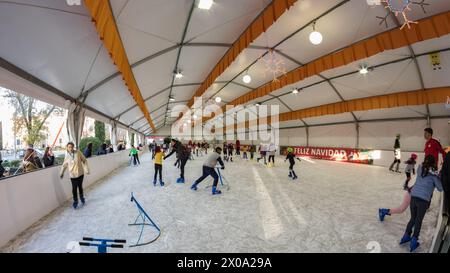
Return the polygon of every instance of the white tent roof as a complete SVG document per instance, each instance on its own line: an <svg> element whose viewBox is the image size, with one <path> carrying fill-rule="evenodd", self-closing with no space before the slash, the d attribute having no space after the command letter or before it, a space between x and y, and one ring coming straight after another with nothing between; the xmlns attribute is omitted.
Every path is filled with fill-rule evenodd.
<svg viewBox="0 0 450 273"><path fill-rule="evenodd" d="M229 47L271 1L267 0L216 0L211 10L194 9L192 15L188 21L192 0L110 0L120 35L138 85L156 127L160 128L171 124L175 119L166 117L168 110L175 105L186 104ZM13 65L74 99L88 93L85 102L91 109L111 119L115 118L122 123L144 133L150 133L151 129L126 87L97 33L88 11L84 6L70 6L61 0L0 1L0 57ZM206 99L220 96L224 102L228 102L272 80L271 75L263 73L266 65L258 58L272 46L283 61L287 72L303 64L356 42L387 30L376 17L387 15L383 6L371 7L363 0L304 0L298 2L281 16L271 27L240 54L237 58L205 93ZM450 86L450 35L415 44L410 48L406 47L381 53L363 61L375 69L365 76L356 73L360 63L353 63L331 70L278 90L256 101L280 105L280 112L284 112L346 100L396 92L436 87ZM352 113L359 119L372 119L416 117L426 113L426 107L414 107L367 111L363 113ZM419 6L414 6L409 15L414 21L450 10L450 1L427 0L426 15ZM312 118L304 121L313 124L354 121L354 117L349 113L340 115ZM320 46L313 46L308 39L313 20L325 39ZM431 68L428 53L441 50L442 69L437 71ZM429 106L430 115L449 115L441 106ZM252 82L247 84L242 83L242 76L247 70L252 76ZM180 69L185 76L172 82L174 69ZM388 30L397 27L396 23L388 16ZM297 95L289 93L293 86L304 89ZM176 101L169 101L169 95L173 96ZM412 54L417 55L417 65ZM423 87L420 80L419 72L423 79ZM185 40L181 41L185 30ZM297 121L288 123L303 124Z"/></svg>

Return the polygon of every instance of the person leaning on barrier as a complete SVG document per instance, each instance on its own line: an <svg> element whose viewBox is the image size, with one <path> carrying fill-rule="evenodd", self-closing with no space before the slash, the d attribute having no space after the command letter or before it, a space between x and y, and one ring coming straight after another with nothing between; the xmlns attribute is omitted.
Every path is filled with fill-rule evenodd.
<svg viewBox="0 0 450 273"><path fill-rule="evenodd" d="M0 178L3 178L4 177L5 169L2 164L3 162L4 161L0 159Z"/></svg>
<svg viewBox="0 0 450 273"><path fill-rule="evenodd" d="M35 170L40 169L43 167L41 162L34 149L32 148L28 148L26 152L23 160L22 165L24 172L30 172Z"/></svg>
<svg viewBox="0 0 450 273"><path fill-rule="evenodd" d="M44 154L42 159L45 167L49 167L54 165L55 156L54 155L51 148L46 146Z"/></svg>

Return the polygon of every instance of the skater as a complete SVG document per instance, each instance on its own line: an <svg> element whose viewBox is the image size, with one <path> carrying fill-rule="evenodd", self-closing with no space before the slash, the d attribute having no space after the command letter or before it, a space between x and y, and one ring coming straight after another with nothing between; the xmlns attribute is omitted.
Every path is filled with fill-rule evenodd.
<svg viewBox="0 0 450 273"><path fill-rule="evenodd" d="M256 151L256 147L255 145L251 145L249 151L250 149L250 159L252 160L254 159L254 155Z"/></svg>
<svg viewBox="0 0 450 273"><path fill-rule="evenodd" d="M73 203L73 207L75 210L78 206L78 192L80 197L81 202L84 206L85 202L82 183L84 178L84 174L89 174L89 166L87 161L83 154L79 151L74 149L74 142L69 142L66 147L67 151L65 157L60 173L60 178L63 179L65 170L68 169L72 185Z"/></svg>
<svg viewBox="0 0 450 273"><path fill-rule="evenodd" d="M228 153L227 162L228 160L232 162L233 162L233 152L234 148L232 143L231 142L228 144L227 151L228 149Z"/></svg>
<svg viewBox="0 0 450 273"><path fill-rule="evenodd" d="M407 209L410 204L411 200L411 189L413 188L407 187L406 191L404 195L403 200L400 206L396 208L389 209L385 208L380 208L379 211L379 219L382 223L383 222L386 215L390 216L393 214L401 214Z"/></svg>
<svg viewBox="0 0 450 273"><path fill-rule="evenodd" d="M131 147L131 148L129 156L132 156L133 164L135 167L138 163L140 166L140 162L138 156L138 151L134 146L133 144Z"/></svg>
<svg viewBox="0 0 450 273"><path fill-rule="evenodd" d="M180 163L180 178L177 179L177 183L183 183L185 182L184 173L184 169L187 161L189 157L189 155L187 147L177 140L176 139L172 139L171 141L172 145L172 150L168 155L164 156L164 160L171 156L172 154L176 153Z"/></svg>
<svg viewBox="0 0 450 273"><path fill-rule="evenodd" d="M248 146L243 146L242 149L243 155L243 159L249 160L248 159L247 153L248 149Z"/></svg>
<svg viewBox="0 0 450 273"><path fill-rule="evenodd" d="M415 176L415 167L417 156L415 153L412 153L410 158L404 163L407 164L407 165L405 169L405 173L407 178L402 189L407 190L409 189L408 184L411 179L411 171Z"/></svg>
<svg viewBox="0 0 450 273"><path fill-rule="evenodd" d="M411 217L407 225L404 236L401 239L400 244L410 242L410 252L414 251L420 245L418 241L420 233L422 222L427 210L430 205L433 192L435 188L440 192L443 190L441 182L437 175L436 161L433 155L428 155L422 164L418 166L416 181L411 191L411 201L410 205Z"/></svg>
<svg viewBox="0 0 450 273"><path fill-rule="evenodd" d="M162 180L162 163L164 155L164 153L159 146L156 146L155 151L155 162L154 167L155 171L153 184L156 186L157 178L158 172L159 174L159 178L160 186L164 186L164 182Z"/></svg>
<svg viewBox="0 0 450 273"><path fill-rule="evenodd" d="M236 155L240 156L240 148L241 150L240 141L239 140L236 140Z"/></svg>
<svg viewBox="0 0 450 273"><path fill-rule="evenodd" d="M399 168L401 156L400 143L400 134L398 134L397 133L396 138L394 145L394 160L392 164L390 165L389 169L390 171L394 171L393 168L395 164L397 164L395 172L399 172Z"/></svg>
<svg viewBox="0 0 450 273"><path fill-rule="evenodd" d="M269 166L272 167L275 165L275 160L276 146L272 143L271 142L268 149L269 159L268 157ZM272 164L269 163L273 162L272 163Z"/></svg>
<svg viewBox="0 0 450 273"><path fill-rule="evenodd" d="M439 141L433 138L433 129L431 128L427 128L425 129L424 130L424 137L426 140L425 149L424 147L425 158L427 155L431 155L435 158L437 169L439 166L439 153L441 153L444 160L446 154L441 145Z"/></svg>
<svg viewBox="0 0 450 273"><path fill-rule="evenodd" d="M225 141L223 144L223 148L224 160L228 161L228 145Z"/></svg>
<svg viewBox="0 0 450 273"><path fill-rule="evenodd" d="M264 164L267 165L266 159L267 149L266 145L264 144L260 144L259 150L260 154L260 156L261 157L257 158L257 162L259 162L263 157L264 161Z"/></svg>
<svg viewBox="0 0 450 273"><path fill-rule="evenodd" d="M293 168L295 164L295 160L296 158L294 153L294 149L290 147L287 150L288 153L285 160L286 163L286 160L289 160L290 165L289 168L289 174L288 176L294 180L295 180L298 178ZM300 161L300 159L298 158L296 159Z"/></svg>
<svg viewBox="0 0 450 273"><path fill-rule="evenodd" d="M201 177L197 179L191 187L192 190L197 190L197 185L210 175L212 176L214 180L212 188L212 194L214 195L221 194L221 190L217 190L217 188L219 177L215 169L217 162L222 166L221 169L225 169L225 167L220 155L222 151L223 150L219 147L215 148L215 153L211 154L204 163L203 166L203 172Z"/></svg>

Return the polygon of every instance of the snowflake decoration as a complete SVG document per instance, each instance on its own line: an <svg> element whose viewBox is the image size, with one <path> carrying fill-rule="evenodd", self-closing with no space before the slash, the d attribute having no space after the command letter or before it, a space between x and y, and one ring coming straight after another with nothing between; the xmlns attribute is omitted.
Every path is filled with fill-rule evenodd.
<svg viewBox="0 0 450 273"><path fill-rule="evenodd" d="M285 75L286 73L286 68L284 67L285 63L284 60L277 55L275 53L271 48L265 56L261 56L260 59L264 62L265 66L264 75L265 77L268 74L272 75L273 79L273 82L277 82L279 81L278 76L281 75Z"/></svg>
<svg viewBox="0 0 450 273"><path fill-rule="evenodd" d="M424 13L426 13L425 6L430 5L424 1L426 0L422 0L419 2L408 0L367 0L367 3L372 6L383 4L385 8L389 10L388 14L384 17L376 17L381 20L380 25L384 22L387 29L388 27L387 18L391 12L395 14L395 16L402 15L404 22L400 29L402 29L406 26L411 27L411 24L418 24L418 22L410 20L407 14L411 9L411 5L419 5L422 9Z"/></svg>
<svg viewBox="0 0 450 273"><path fill-rule="evenodd" d="M418 22L413 21L408 18L407 14L408 13L406 12L411 11L410 5L413 3L409 0L386 0L382 1L386 4L385 8L390 9L390 11L394 13L397 17L400 13L403 17L404 21L404 23L400 29L403 29L407 25L409 29L410 28L410 24L418 24Z"/></svg>

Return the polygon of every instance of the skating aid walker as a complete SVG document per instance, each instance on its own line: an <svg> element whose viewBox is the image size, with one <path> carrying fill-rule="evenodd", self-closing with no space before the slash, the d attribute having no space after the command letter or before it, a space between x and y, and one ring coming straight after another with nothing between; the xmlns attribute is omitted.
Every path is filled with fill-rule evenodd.
<svg viewBox="0 0 450 273"><path fill-rule="evenodd" d="M107 248L123 248L123 244L125 244L127 240L119 239L100 239L88 237L83 237L83 241L90 241L88 242L79 242L80 247L81 246L92 246L97 247L98 254L99 253L107 253ZM95 243L95 242L99 242L100 243ZM111 244L114 243L116 244Z"/></svg>
<svg viewBox="0 0 450 273"><path fill-rule="evenodd" d="M130 201L135 203L137 210L138 208L138 213L139 213L134 222L134 223L128 225L131 226L141 226L141 228L139 236L137 241L134 245L130 245L130 247L133 247L147 245L155 241L159 238L161 234L161 230L160 229L150 217L133 195L133 193L131 193L131 199ZM143 232L145 226L149 226L154 227L157 231L158 232L157 236L153 239L147 242L141 243L140 242ZM138 223L137 222L140 217L142 220L142 222ZM151 223L146 223L146 219L150 222Z"/></svg>

